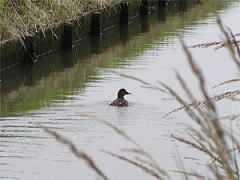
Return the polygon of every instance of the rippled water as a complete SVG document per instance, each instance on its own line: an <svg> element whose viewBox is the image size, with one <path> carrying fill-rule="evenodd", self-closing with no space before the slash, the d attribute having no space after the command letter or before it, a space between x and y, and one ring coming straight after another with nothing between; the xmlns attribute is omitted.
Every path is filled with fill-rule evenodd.
<svg viewBox="0 0 240 180"><path fill-rule="evenodd" d="M194 45L200 43L220 41L221 33L216 23L216 13L218 12L224 23L232 29L233 33L239 33L240 21L239 22L240 12L239 0L228 3L222 1L214 4L208 9L203 5L198 5L185 12L171 14L166 17L166 21L159 20L155 15L148 23L138 22L131 24L128 33L122 33L115 29L103 35L102 39L97 46L91 46L88 39L76 45L73 52L58 52L41 58L34 69L27 69L23 67L17 67L12 71L2 73L0 145L0 179L59 179L96 179L96 175L80 160L73 155L66 146L58 142L51 136L38 127L35 123L40 123L57 131L70 139L81 149L89 154L110 179L151 179L151 177L135 167L101 152L102 149L120 153L122 148L133 147L129 143L107 126L88 117L79 116L78 112L96 115L110 122L123 129L144 148L153 155L160 166L170 171L175 179L181 175L171 172L180 168L176 163L179 159L176 154L180 154L187 170L197 169L204 174L207 170L205 166L206 158L192 148L178 143L168 137L172 134L184 136L187 132L187 125L195 126L193 122L187 118L183 112L177 112L166 118L161 117L178 106L170 97L161 92L143 88L139 82L119 76L106 70L108 69L133 76L154 84L160 81L166 83L182 94L175 77L173 69L177 69L188 83L197 97L201 98L196 80L189 67L179 41L179 37L183 38L187 45ZM239 89L239 82L212 90L211 87L226 80L237 78L237 71L226 48L215 51L212 47L202 49L196 48L191 50L197 62L202 68L204 74L207 79L207 87L214 95L223 90L232 90ZM118 89L124 87L133 94L126 97L132 105L124 108L112 107L108 105L115 97ZM240 104L218 103L221 116L239 112ZM122 153L132 157L128 153Z"/></svg>

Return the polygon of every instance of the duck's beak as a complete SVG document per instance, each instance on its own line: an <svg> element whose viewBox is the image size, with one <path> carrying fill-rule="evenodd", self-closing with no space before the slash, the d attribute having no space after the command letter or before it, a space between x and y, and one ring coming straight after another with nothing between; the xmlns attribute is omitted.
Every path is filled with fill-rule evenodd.
<svg viewBox="0 0 240 180"><path fill-rule="evenodd" d="M126 92L126 94L130 94L132 93Z"/></svg>

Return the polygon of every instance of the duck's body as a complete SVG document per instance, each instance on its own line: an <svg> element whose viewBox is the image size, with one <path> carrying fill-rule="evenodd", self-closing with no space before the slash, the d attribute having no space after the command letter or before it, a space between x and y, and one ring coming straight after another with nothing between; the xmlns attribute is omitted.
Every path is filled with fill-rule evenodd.
<svg viewBox="0 0 240 180"><path fill-rule="evenodd" d="M113 102L110 103L111 106L120 106L118 107L128 106L129 105L127 100L123 98L125 97L124 96L127 94L131 94L124 89L120 89L117 96L117 100L116 98Z"/></svg>
<svg viewBox="0 0 240 180"><path fill-rule="evenodd" d="M118 106L123 107L124 106L128 106L128 101L124 99L117 98L117 100L116 98L113 102L112 101L110 105L113 106Z"/></svg>

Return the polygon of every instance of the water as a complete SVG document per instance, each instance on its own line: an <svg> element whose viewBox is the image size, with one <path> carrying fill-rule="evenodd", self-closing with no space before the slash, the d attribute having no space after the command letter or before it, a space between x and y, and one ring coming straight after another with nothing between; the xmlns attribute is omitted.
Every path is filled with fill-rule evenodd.
<svg viewBox="0 0 240 180"><path fill-rule="evenodd" d="M233 33L239 33L240 21L240 7L238 1L228 2L213 2L210 7L203 4L184 12L172 14L166 17L166 21L157 21L157 15L150 19L149 23L137 22L131 24L128 34L115 29L103 35L101 42L96 41L97 46L92 46L87 39L76 46L73 52L58 52L41 58L34 69L27 69L23 67L17 67L12 71L2 73L0 145L0 179L59 179L96 179L96 174L87 167L85 163L74 156L65 145L58 142L51 136L38 127L35 123L40 123L55 130L73 141L78 148L88 153L104 173L111 179L154 179L137 168L100 151L102 149L125 155L130 158L134 157L133 153L127 153L120 150L124 148L133 148L131 144L105 125L89 117L82 117L77 113L86 113L98 116L123 129L146 150L151 153L161 167L169 171L173 177L178 179L182 176L172 170L179 170L177 153L179 153L187 170L198 170L204 174L207 172L206 164L207 158L202 154L190 147L172 140L169 136L173 134L179 136L186 136L188 130L187 125L196 126L182 111L173 114L166 118L162 118L163 115L179 106L172 98L163 93L142 87L141 83L117 75L106 70L112 70L139 78L156 85L160 80L177 90L179 94L184 95L178 84L172 69L177 69L188 83L197 98L201 99L198 84L189 67L179 41L179 37L183 38L187 45L192 45L220 40L221 34L216 24L216 12L218 12L224 23L232 29ZM237 78L239 74L226 49L215 50L211 47L190 49L207 79L207 88L212 95L227 91L239 89L239 83L234 83L213 89L211 87L226 80ZM108 105L115 97L118 89L123 87L133 94L126 97L132 105L125 108L112 107ZM218 102L220 116L239 113L240 105L236 103ZM234 122L238 130L239 122Z"/></svg>

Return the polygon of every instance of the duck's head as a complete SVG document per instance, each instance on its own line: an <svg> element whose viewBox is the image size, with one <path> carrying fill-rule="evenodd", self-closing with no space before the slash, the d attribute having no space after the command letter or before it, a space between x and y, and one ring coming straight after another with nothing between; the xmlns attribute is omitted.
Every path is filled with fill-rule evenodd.
<svg viewBox="0 0 240 180"><path fill-rule="evenodd" d="M124 96L128 94L132 94L128 92L123 88L119 90L118 93L118 98L120 98L124 99Z"/></svg>

